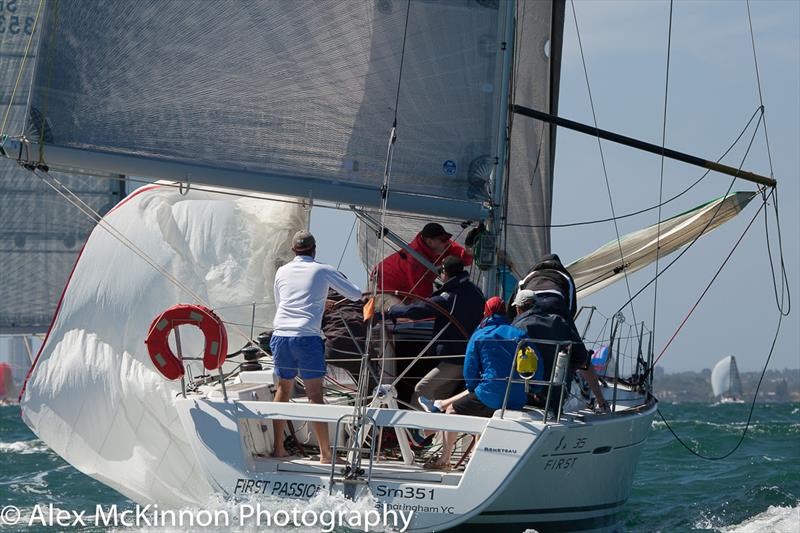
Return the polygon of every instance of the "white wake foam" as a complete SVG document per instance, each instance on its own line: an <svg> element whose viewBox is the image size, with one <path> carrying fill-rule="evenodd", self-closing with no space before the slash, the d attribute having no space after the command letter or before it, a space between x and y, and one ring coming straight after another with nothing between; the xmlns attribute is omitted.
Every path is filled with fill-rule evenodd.
<svg viewBox="0 0 800 533"><path fill-rule="evenodd" d="M760 533L765 531L769 531L775 533L796 533L800 522L800 503L794 507L782 506L771 506L765 511L738 524L725 527L719 530L723 533Z"/></svg>
<svg viewBox="0 0 800 533"><path fill-rule="evenodd" d="M45 453L50 451L49 447L40 440L36 439L32 440L11 442L0 442L0 453L15 453L22 454Z"/></svg>

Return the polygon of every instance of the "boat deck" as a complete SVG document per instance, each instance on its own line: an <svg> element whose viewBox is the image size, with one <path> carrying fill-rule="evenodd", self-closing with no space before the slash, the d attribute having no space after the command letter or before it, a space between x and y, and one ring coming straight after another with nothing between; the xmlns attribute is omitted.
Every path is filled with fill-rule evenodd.
<svg viewBox="0 0 800 533"><path fill-rule="evenodd" d="M455 470L447 472L441 471L426 470L419 464L407 465L400 461L388 460L373 463L372 478L378 480L382 479L394 481L411 480L418 482L435 483L450 485L457 485L463 474L462 470ZM310 474L316 474L329 477L331 470L330 465L321 464L316 460L301 458L293 458L289 460L267 459L275 464L275 471L280 472ZM347 466L342 463L342 467Z"/></svg>

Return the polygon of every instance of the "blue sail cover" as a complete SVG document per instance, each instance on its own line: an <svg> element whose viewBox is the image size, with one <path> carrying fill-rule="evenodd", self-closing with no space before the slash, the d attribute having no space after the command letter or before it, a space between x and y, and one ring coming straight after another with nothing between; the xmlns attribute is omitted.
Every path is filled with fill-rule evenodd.
<svg viewBox="0 0 800 533"><path fill-rule="evenodd" d="M60 296L83 243L94 225L90 219L68 203L36 176L10 159L0 158L0 333L36 333L46 331L52 319ZM15 2L0 2L0 12L4 30L0 34L0 117L7 117L3 134L18 135L23 131L26 106L32 71L36 56L36 38L32 40L38 0L19 0ZM104 213L118 202L123 192L118 181L57 173L56 178L74 192L94 210ZM31 40L28 64L23 65L24 52ZM15 85L17 90L13 100L12 95Z"/></svg>
<svg viewBox="0 0 800 533"><path fill-rule="evenodd" d="M488 197L486 163L496 155L507 2L460 0L300 1L296 0L191 2L155 0L91 2L64 0L48 4L32 99L32 114L43 117L42 126L28 132L31 142L45 142L44 161L50 165L72 164L87 168L183 180L362 205L379 205L389 134L397 111L397 141L392 165L389 204L395 210L469 217L478 214Z"/></svg>

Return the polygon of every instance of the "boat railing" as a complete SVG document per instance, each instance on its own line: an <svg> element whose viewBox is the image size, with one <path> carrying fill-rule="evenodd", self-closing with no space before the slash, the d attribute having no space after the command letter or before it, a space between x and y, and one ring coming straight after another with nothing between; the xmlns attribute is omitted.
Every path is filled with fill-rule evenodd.
<svg viewBox="0 0 800 533"><path fill-rule="evenodd" d="M500 418L504 418L512 384L524 384L526 392L531 385L545 387L546 399L541 422L547 423L551 410L551 403L554 399L553 391L557 389L557 406L553 413L555 422L560 422L565 394L567 385L571 380L568 370L572 346L579 342L565 341L557 341L545 339L522 339L517 343L511 367L506 381L506 385ZM515 379L514 375L517 370L517 358L519 353L527 348L538 350L537 345L550 345L554 347L555 356L548 380L534 380L534 373L529 376L517 373L521 379ZM543 364L540 360L538 364Z"/></svg>

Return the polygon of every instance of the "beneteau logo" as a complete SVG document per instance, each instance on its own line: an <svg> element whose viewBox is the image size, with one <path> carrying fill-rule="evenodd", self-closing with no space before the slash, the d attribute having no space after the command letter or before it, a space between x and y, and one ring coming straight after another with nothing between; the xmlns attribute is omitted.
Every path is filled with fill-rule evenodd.
<svg viewBox="0 0 800 533"><path fill-rule="evenodd" d="M499 448L484 446L483 451L494 453L512 454L516 454L519 452L515 449L501 448Z"/></svg>

